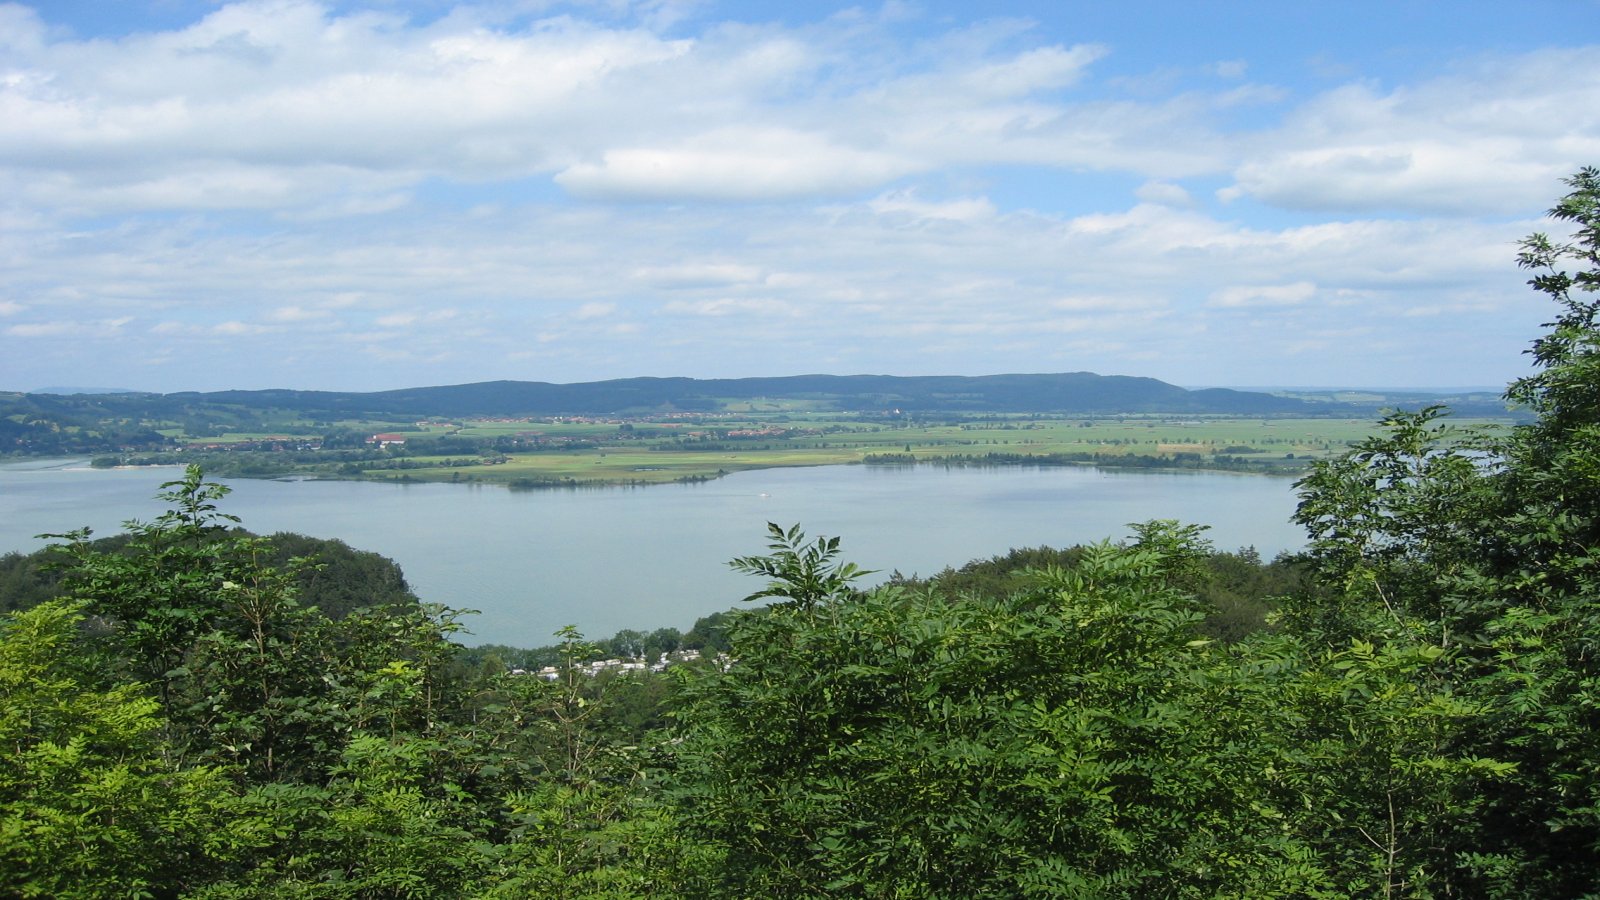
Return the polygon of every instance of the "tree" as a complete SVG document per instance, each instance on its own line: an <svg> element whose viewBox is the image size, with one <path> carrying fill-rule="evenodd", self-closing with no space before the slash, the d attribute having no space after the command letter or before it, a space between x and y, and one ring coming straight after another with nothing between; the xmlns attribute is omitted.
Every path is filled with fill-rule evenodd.
<svg viewBox="0 0 1600 900"><path fill-rule="evenodd" d="M200 467L190 466L181 480L165 483L159 497L173 506L150 523L128 522L130 537L123 548L106 548L90 542L87 530L67 535L71 542L63 548L63 588L108 627L107 646L132 680L154 686L166 729L165 746L177 762L237 762L263 777L280 778L315 770L337 757L339 716L331 715L325 704L336 683L324 676L335 640L327 617L296 602L293 581L309 561L295 558L283 570L266 564L275 551L266 540L233 530L238 518L218 511L217 502L229 492L225 486L205 481Z"/></svg>
<svg viewBox="0 0 1600 900"><path fill-rule="evenodd" d="M149 523L129 522L130 536L122 547L90 542L87 530L67 535L71 542L60 549L63 588L103 624L112 660L133 680L154 687L166 733L164 745L176 764L225 763L242 765L250 778L285 781L312 779L339 761L352 732L427 733L439 720L445 681L456 648L447 638L456 628L454 611L418 604L408 591L395 606L347 610L339 621L299 602L299 583L316 564L304 557L283 557L287 547L234 528L238 518L218 511L227 486L206 481L200 467L190 466L182 479L166 483L160 495L172 508ZM377 566L381 582L369 596L393 596L392 569Z"/></svg>
<svg viewBox="0 0 1600 900"><path fill-rule="evenodd" d="M27 897L123 897L201 883L214 872L215 854L226 854L231 830L231 783L218 768L202 767L174 771L162 757L159 705L137 684L112 684L79 643L82 605L56 600L0 621L0 845L0 894Z"/></svg>
<svg viewBox="0 0 1600 900"><path fill-rule="evenodd" d="M29 896L183 895L218 898L268 897L649 896L689 881L702 854L676 839L675 824L660 806L642 802L639 750L612 736L628 727L645 729L647 715L617 722L598 682L577 675L573 663L588 652L575 633L564 644L569 677L559 684L501 673L479 680L457 661L456 611L415 602L354 609L336 620L297 601L297 575L311 564L269 541L232 528L238 520L217 510L227 491L194 467L162 489L173 508L116 546L93 542L81 531L60 551L65 596L0 623L0 894Z"/></svg>
<svg viewBox="0 0 1600 900"><path fill-rule="evenodd" d="M1260 739L1230 691L1201 676L1223 658L1197 631L1201 607L1179 587L1205 552L1196 528L1150 522L1132 547L1086 547L1070 567L1041 571L1030 590L998 597L949 597L892 586L862 593L849 586L856 568L839 560L836 538L808 542L798 529L772 528L772 556L736 560L736 567L773 579L757 596L785 598L767 610L739 613L729 627L733 664L690 679L683 740L673 748L674 792L685 828L728 855L715 895L905 897L1286 895L1318 887L1320 876L1293 835L1252 807L1255 774L1269 768L1274 748Z"/></svg>
<svg viewBox="0 0 1600 900"><path fill-rule="evenodd" d="M1523 242L1519 264L1535 273L1528 284L1555 302L1558 312L1529 350L1536 372L1510 385L1505 398L1533 413L1533 421L1502 431L1463 433L1446 427L1437 408L1388 418L1385 432L1342 458L1317 465L1301 484L1300 520L1312 531L1312 557L1336 593L1289 611L1299 633L1336 645L1356 637L1404 653L1406 646L1438 653L1439 662L1411 678L1420 695L1462 705L1452 728L1433 743L1473 772L1455 785L1455 801L1440 812L1450 826L1435 833L1422 868L1452 875L1450 892L1457 895L1576 896L1600 892L1600 869L1592 864L1600 837L1600 677L1600 360L1600 170L1587 167L1566 181L1572 191L1549 212L1573 229L1569 240L1534 234Z"/></svg>

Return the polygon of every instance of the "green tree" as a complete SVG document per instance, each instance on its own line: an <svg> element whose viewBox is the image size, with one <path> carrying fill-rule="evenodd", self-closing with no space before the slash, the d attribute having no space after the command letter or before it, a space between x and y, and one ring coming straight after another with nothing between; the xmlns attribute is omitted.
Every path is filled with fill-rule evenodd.
<svg viewBox="0 0 1600 900"><path fill-rule="evenodd" d="M268 783L252 788L232 806L234 814L259 824L256 844L243 866L194 894L198 897L217 898L439 898L479 896L486 888L500 851L476 829L482 810L455 784L439 781L436 758L441 746L427 739L356 734L343 749L326 784Z"/></svg>
<svg viewBox="0 0 1600 900"><path fill-rule="evenodd" d="M766 611L738 613L729 628L733 664L701 673L688 686L683 742L673 746L674 790L685 828L728 855L713 895L910 897L1061 896L1267 896L1309 891L1324 883L1305 846L1275 818L1253 809L1255 776L1277 757L1233 694L1205 675L1225 657L1195 630L1202 617L1198 603L1179 588L1206 552L1196 529L1151 522L1133 547L1086 547L1072 567L1041 572L1031 590L1000 597L948 597L891 586L863 593L851 587L859 569L839 561L836 539L808 542L798 529L772 529L772 556L735 560L736 567L773 580L755 596L782 598Z"/></svg>
<svg viewBox="0 0 1600 900"><path fill-rule="evenodd" d="M523 731L541 735L533 756L540 768L540 778L505 796L513 826L504 853L503 876L490 896L511 898L535 895L554 898L636 898L683 895L715 859L706 849L688 842L667 809L644 796L645 774L639 747L615 740L606 724L615 717L613 694L619 690L626 695L639 684L631 679L592 678L580 671L580 663L595 656L599 648L586 642L575 628L562 629L560 674L553 681L508 675L501 689L529 703Z"/></svg>
<svg viewBox="0 0 1600 900"><path fill-rule="evenodd" d="M338 620L297 602L298 578L311 563L231 526L238 520L217 510L226 490L193 468L163 490L173 509L112 547L78 532L62 551L62 583L72 599L48 600L0 629L0 892L33 896L184 895L211 897L272 897L653 896L687 882L700 851L679 841L665 808L644 802L640 752L614 735L643 732L661 697L641 697L620 720L605 696L605 681L578 675L574 662L593 653L574 633L565 642L566 677L556 684L497 672L483 680L457 661L457 612L415 602L350 610Z"/></svg>
<svg viewBox="0 0 1600 900"><path fill-rule="evenodd" d="M1549 897L1600 894L1600 867L1593 866L1600 830L1600 626L1594 611L1600 583L1600 296L1600 170L1586 168L1567 180L1571 191L1550 213L1573 232L1565 241L1537 233L1524 241L1519 263L1534 273L1529 285L1555 302L1559 313L1529 350L1536 372L1511 384L1505 396L1533 414L1533 421L1499 432L1462 433L1446 426L1438 409L1391 416L1383 433L1342 458L1317 465L1301 484L1300 519L1313 534L1312 557L1334 592L1286 611L1297 632L1335 647L1354 638L1373 642L1377 654L1437 653L1438 662L1404 677L1421 700L1459 704L1450 726L1430 742L1454 762L1453 802L1440 804L1435 832L1410 855L1412 871L1431 871L1437 895Z"/></svg>
<svg viewBox="0 0 1600 900"><path fill-rule="evenodd" d="M27 897L119 897L147 895L202 883L219 857L228 855L232 825L230 780L212 766L174 771L161 754L159 706L138 684L108 684L100 659L87 653L80 640L81 605L57 600L0 621L0 855L0 894Z"/></svg>
<svg viewBox="0 0 1600 900"><path fill-rule="evenodd" d="M291 779L319 769L335 758L342 742L335 733L340 721L324 703L336 683L325 677L333 641L328 617L295 601L294 577L307 561L294 558L284 570L265 564L274 551L266 540L231 530L238 518L218 511L217 502L228 493L224 485L206 482L200 468L191 466L182 480L166 483L160 496L173 508L150 523L129 522L130 537L124 546L107 548L88 541L88 531L75 532L64 549L63 588L108 627L107 647L131 680L154 686L166 729L164 745L176 763L239 763L256 776Z"/></svg>

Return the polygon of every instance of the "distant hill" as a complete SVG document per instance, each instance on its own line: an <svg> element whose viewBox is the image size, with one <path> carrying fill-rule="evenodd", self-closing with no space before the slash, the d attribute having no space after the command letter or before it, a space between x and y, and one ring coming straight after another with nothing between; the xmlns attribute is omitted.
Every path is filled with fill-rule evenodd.
<svg viewBox="0 0 1600 900"><path fill-rule="evenodd" d="M1507 405L1500 390L1471 388L1426 391L1414 389L1332 388L1321 389L1307 388L1288 388L1268 391L1272 395L1321 403L1352 405L1368 409L1387 408L1416 409L1434 404L1445 404L1454 414L1462 416L1502 416L1507 414Z"/></svg>
<svg viewBox="0 0 1600 900"><path fill-rule="evenodd" d="M153 451L174 448L174 432L194 438L241 432L281 432L289 422L313 422L326 429L336 422L355 420L403 421L431 418L598 416L646 416L674 412L749 412L806 410L875 416L1038 414L1077 416L1154 415L1290 416L1372 418L1383 408L1416 408L1443 401L1464 417L1506 415L1504 403L1493 394L1431 395L1419 392L1316 390L1270 392L1220 388L1186 389L1153 378L1075 373L976 376L811 375L742 379L634 378L572 384L502 381L360 393L288 390L152 393L0 393L0 453L55 455Z"/></svg>
<svg viewBox="0 0 1600 900"><path fill-rule="evenodd" d="M169 394L160 398L166 404L200 403L292 410L319 417L347 417L362 414L434 416L600 415L639 414L666 411L716 411L730 404L762 400L806 401L822 409L857 412L900 410L907 413L956 412L1105 414L1128 413L1176 413L1249 415L1328 414L1331 404L1220 388L1190 391L1152 378L1077 373L950 376L813 375L737 379L635 378L572 384L504 381L362 393L275 390Z"/></svg>

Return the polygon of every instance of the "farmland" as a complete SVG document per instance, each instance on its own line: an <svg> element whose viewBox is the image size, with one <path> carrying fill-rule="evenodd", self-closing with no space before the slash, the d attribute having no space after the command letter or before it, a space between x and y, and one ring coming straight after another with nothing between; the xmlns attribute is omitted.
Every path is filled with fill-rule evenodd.
<svg viewBox="0 0 1600 900"><path fill-rule="evenodd" d="M600 484L642 484L702 480L747 469L838 464L1087 465L1293 473L1370 435L1381 410L1447 403L1464 417L1508 415L1503 400L1493 393L1264 393L1212 388L1189 390L1149 379L1069 373L972 377L812 376L713 380L643 378L561 385L527 382L493 382L361 394L278 390L202 394L0 395L0 446L20 456L89 456L99 465L198 462L217 475L486 483L522 488Z"/></svg>
<svg viewBox="0 0 1600 900"><path fill-rule="evenodd" d="M1023 465L1094 465L1151 468L1195 468L1294 474L1310 461L1340 452L1374 432L1371 419L1156 416L1079 417L1028 415L924 418L811 412L789 408L777 411L620 417L497 418L421 421L351 420L331 430L288 418L256 432L226 432L201 438L168 431L180 449L161 453L97 458L98 464L198 461L217 474L496 484L523 488L695 481L750 469L862 463L884 465L933 464L972 466ZM1487 420L1461 420L1460 425L1483 425Z"/></svg>

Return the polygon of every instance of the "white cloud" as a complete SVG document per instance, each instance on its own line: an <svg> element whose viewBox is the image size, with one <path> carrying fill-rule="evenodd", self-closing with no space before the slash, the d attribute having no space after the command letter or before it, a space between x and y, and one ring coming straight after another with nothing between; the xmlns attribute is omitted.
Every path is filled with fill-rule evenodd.
<svg viewBox="0 0 1600 900"><path fill-rule="evenodd" d="M290 305L277 308L268 313L267 317L269 321L289 323L324 320L331 318L332 314L328 311L323 309L306 309L300 306Z"/></svg>
<svg viewBox="0 0 1600 900"><path fill-rule="evenodd" d="M605 151L599 163L579 163L557 174L554 181L576 194L595 197L630 197L652 199L749 200L777 200L820 195L845 194L860 191L920 168L916 162L889 154L837 145L823 136L782 128L759 129L729 126L671 146L623 148Z"/></svg>
<svg viewBox="0 0 1600 900"><path fill-rule="evenodd" d="M471 181L549 177L581 197L758 200L856 194L941 165L997 163L1150 168L1181 174L1219 166L1216 141L1199 122L1207 103L1193 98L1149 106L1074 102L1068 97L1108 48L1046 44L1014 48L1018 27L958 29L928 44L898 43L892 16L870 24L850 16L804 28L711 25L691 39L555 16L515 28L495 27L462 10L421 26L379 11L338 13L305 0L247 0L222 7L189 28L99 41L55 40L35 17L21 17L20 52L0 90L0 162L34 203L71 210L272 208L303 218L365 215L393 211L412 201L412 188L431 179ZM1169 141L1174 129L1189 133L1180 152ZM884 65L886 44L899 61Z"/></svg>
<svg viewBox="0 0 1600 900"><path fill-rule="evenodd" d="M532 4L457 7L434 19L291 0L252 0L222 6L188 28L77 41L18 7L0 5L0 317L0 380L82 382L76 373L103 366L98 383L141 383L143 360L175 359L168 386L380 387L523 377L561 381L635 374L769 374L798 371L984 372L1091 369L1198 383L1274 383L1293 350L1296 373L1427 372L1401 381L1487 383L1524 364L1518 352L1545 318L1510 259L1575 164L1600 158L1600 54L1584 49L1487 56L1392 85L1356 80L1325 92L1248 80L1276 70L1255 57L1177 68L1146 48L1071 43L1085 36L1009 20L970 24L923 17L912 6L848 11L805 24L719 22L671 2L581 4L561 17Z"/></svg>
<svg viewBox="0 0 1600 900"><path fill-rule="evenodd" d="M1359 82L1325 93L1293 112L1282 126L1255 137L1236 171L1236 183L1228 197L1248 194L1270 203L1296 209L1363 211L1394 209L1438 213L1516 213L1543 206L1563 176L1600 157L1600 54L1589 46L1485 59L1448 75L1386 91Z"/></svg>
<svg viewBox="0 0 1600 900"><path fill-rule="evenodd" d="M204 324L171 320L167 320L155 324L148 329L149 334L167 337L205 338L224 337L247 337L264 335L279 330L274 326L265 325L237 320L229 320L212 324Z"/></svg>
<svg viewBox="0 0 1600 900"><path fill-rule="evenodd" d="M1181 186L1169 182L1151 181L1141 185L1134 194L1142 201L1153 204L1181 208L1188 208L1194 206L1194 200L1188 191Z"/></svg>
<svg viewBox="0 0 1600 900"><path fill-rule="evenodd" d="M12 280L17 284L69 283L74 295L38 309L75 309L86 322L118 317L127 297L160 297L162 322L149 333L77 334L71 347L102 365L150 356L180 338L191 364L172 379L215 379L217 387L291 383L313 377L284 359L347 358L352 349L406 343L405 356L373 356L358 384L375 387L512 378L565 381L636 374L767 374L844 367L843 371L952 372L1082 370L1148 375L1192 383L1270 383L1224 373L1281 360L1271 341L1244 357L1226 347L1243 323L1265 334L1315 335L1342 323L1368 325L1406 345L1404 354L1377 344L1343 347L1326 365L1428 367L1441 381L1494 382L1499 378L1462 375L1494 359L1513 369L1543 313L1511 263L1515 239L1536 224L1366 220L1269 229L1218 220L1202 212L1140 204L1122 212L1071 217L1014 213L975 218L946 227L911 228L867 201L814 210L639 207L587 210L507 211L487 219L465 213L419 222L395 219L353 232L331 221L264 237L148 222L97 233L93 256L79 256L72 244L29 235L13 248ZM29 358L31 379L43 373L40 353L0 347L0 370ZM1443 316L1407 316L1465 298L1482 305ZM259 326L255 333L217 334L216 323ZM344 387L320 377L304 386ZM538 340L539 353L516 358Z"/></svg>
<svg viewBox="0 0 1600 900"><path fill-rule="evenodd" d="M772 299L719 298L695 301L670 301L662 307L664 312L673 314L716 317L735 315L749 315L794 317L800 315L800 310L790 303Z"/></svg>
<svg viewBox="0 0 1600 900"><path fill-rule="evenodd" d="M640 268L634 272L634 278L664 288L691 288L759 283L765 277L760 267L726 262L704 262L675 264Z"/></svg>
<svg viewBox="0 0 1600 900"><path fill-rule="evenodd" d="M614 314L617 309L617 304L608 302L594 302L581 305L573 314L574 319L585 320L605 318Z"/></svg>
<svg viewBox="0 0 1600 900"><path fill-rule="evenodd" d="M1042 90L1063 88L1078 82L1088 65L1106 55L1107 51L1104 47L1086 45L1070 48L1055 46L1038 48L1024 52L1009 60L978 66L960 74L956 82L968 93L994 98L1025 97Z"/></svg>
<svg viewBox="0 0 1600 900"><path fill-rule="evenodd" d="M59 320L14 324L3 330L7 336L23 338L81 337L90 338L107 338L119 336L127 324L132 321L131 316L97 320Z"/></svg>
<svg viewBox="0 0 1600 900"><path fill-rule="evenodd" d="M949 220L959 222L990 218L997 213L993 203L986 197L968 198L945 201L927 201L919 199L916 192L907 190L883 194L871 201L870 206L873 211L882 214L904 214L916 219Z"/></svg>
<svg viewBox="0 0 1600 900"><path fill-rule="evenodd" d="M419 28L396 16L367 12L336 15L314 3L262 1L226 5L189 28L106 41L51 43L38 20L23 22L30 51L16 56L0 94L0 162L53 173L58 191L106 195L161 208L307 204L323 196L322 173L344 172L377 198L342 200L360 214L399 202L393 189L432 173L485 177L553 170L556 159L573 155L568 143L592 91L632 70L677 57L690 46L642 32L596 28L568 19L551 19L518 33L495 32L455 16Z"/></svg>
<svg viewBox="0 0 1600 900"><path fill-rule="evenodd" d="M459 311L449 308L424 311L405 311L383 315L375 318L374 323L380 327L388 329L403 328L419 324L437 325L455 318Z"/></svg>
<svg viewBox="0 0 1600 900"><path fill-rule="evenodd" d="M80 329L79 323L56 321L54 322L28 323L13 325L6 328L5 332L8 336L28 338L57 336L74 333Z"/></svg>
<svg viewBox="0 0 1600 900"><path fill-rule="evenodd" d="M1175 178L1233 172L1237 183L1227 191L1298 209L1518 212L1549 193L1553 179L1600 155L1600 56L1587 47L1485 58L1443 76L1386 90L1359 82L1313 97L1258 133L1229 138L1219 114L1239 107L1282 104L1288 95L1275 86L1244 83L1219 93L1172 91L1140 101L1112 100L1084 88L1108 46L1048 44L1014 22L964 27L914 43L895 33L897 17L844 16L805 27L706 24L690 37L666 37L661 28L690 28L679 4L634 9L641 26L602 25L569 15L499 26L470 6L421 25L380 11L339 12L304 0L246 0L221 7L188 28L91 41L62 39L29 10L7 7L8 65L0 87L0 188L34 208L85 213L148 209L274 209L299 219L373 215L402 209L425 182L549 178L583 198L739 201L851 196L945 167L1004 164L1131 172L1151 179L1149 202L1177 203ZM1216 78L1242 79L1249 60L1234 58L1207 67Z"/></svg>
<svg viewBox="0 0 1600 900"><path fill-rule="evenodd" d="M1059 298L1050 302L1050 306L1055 309L1068 312L1114 311L1164 306L1161 300L1123 295L1085 295Z"/></svg>
<svg viewBox="0 0 1600 900"><path fill-rule="evenodd" d="M1305 303L1317 294L1316 285L1310 282L1297 282L1292 284L1269 285L1228 286L1213 293L1208 305L1221 308L1229 308L1275 306L1295 306Z"/></svg>

